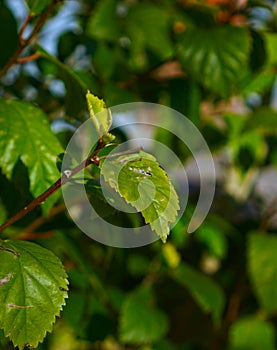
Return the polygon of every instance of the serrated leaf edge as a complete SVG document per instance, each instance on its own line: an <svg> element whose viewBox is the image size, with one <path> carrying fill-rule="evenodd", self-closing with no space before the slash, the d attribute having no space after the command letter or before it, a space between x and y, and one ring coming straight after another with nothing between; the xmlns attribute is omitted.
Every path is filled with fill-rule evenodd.
<svg viewBox="0 0 277 350"><path fill-rule="evenodd" d="M27 346L32 347L30 348L35 348L40 344L38 343L42 343L45 338L47 334L52 332L54 324L55 324L56 320L60 315L63 308L66 304L66 299L68 299L68 293L69 287L68 289L69 283L68 276L61 261L60 260L52 251L45 248L44 248L54 255L58 260L64 273L64 276L61 276L66 285L66 286L63 291L64 293L63 301L60 305L59 309L57 311L53 316L53 318L48 328L43 332L41 337L39 338L35 344L29 344L29 343L21 345L14 341L11 336L10 333L4 325L2 328L0 324L0 329L3 329L4 335L7 338L13 343L14 347L17 347L22 350Z"/></svg>

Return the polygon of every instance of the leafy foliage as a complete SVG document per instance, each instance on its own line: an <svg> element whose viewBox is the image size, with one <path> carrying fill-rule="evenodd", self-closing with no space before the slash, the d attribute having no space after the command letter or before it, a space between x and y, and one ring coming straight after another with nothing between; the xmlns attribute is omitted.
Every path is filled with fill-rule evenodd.
<svg viewBox="0 0 277 350"><path fill-rule="evenodd" d="M179 44L178 49L180 60L185 69L189 69L191 74L202 84L213 91L225 97L231 94L234 84L237 80L238 76L245 67L247 62L250 48L250 39L248 31L244 28L226 27L219 28L189 28L179 39Z"/></svg>
<svg viewBox="0 0 277 350"><path fill-rule="evenodd" d="M78 115L84 108L85 102L84 95L86 91L86 86L84 82L78 76L75 72L69 69L66 65L61 62L54 56L48 53L42 48L40 47L37 51L41 58L41 60L45 60L51 64L55 67L57 71L57 75L62 79L67 89L67 92L65 98L65 105L67 114L74 117Z"/></svg>
<svg viewBox="0 0 277 350"><path fill-rule="evenodd" d="M111 126L112 122L112 118L110 110L106 108L104 101L99 99L95 96L88 92L86 95L87 102L90 115L90 117L92 120L95 128L99 137L101 137L107 133Z"/></svg>
<svg viewBox="0 0 277 350"><path fill-rule="evenodd" d="M215 322L218 322L220 318L225 304L225 300L223 292L220 287L207 277L202 275L189 266L182 264L174 272L173 276L175 280L188 289L202 309L206 312L211 312Z"/></svg>
<svg viewBox="0 0 277 350"><path fill-rule="evenodd" d="M156 341L164 336L168 328L168 322L166 317L163 312L162 312L151 305L151 295L148 290L137 292L127 297L126 298L122 307L120 325L120 337L124 343L135 344L139 343L141 344L145 344Z"/></svg>
<svg viewBox="0 0 277 350"><path fill-rule="evenodd" d="M238 321L233 324L230 333L231 338L230 341L230 349L234 350L237 349L262 349L273 350L275 347L275 334L272 324L261 319L255 316L248 316Z"/></svg>
<svg viewBox="0 0 277 350"><path fill-rule="evenodd" d="M54 183L60 177L57 168L69 141L76 128L90 116L105 148L99 153L101 170L97 165L98 157L86 170L85 188L89 199L100 216L118 227L138 227L146 221L163 240L171 233L165 246L158 241L146 247L124 250L100 245L86 237L68 218L61 195L50 196L40 210L35 210L0 233L0 346L2 350L12 350L17 345L21 348L28 344L41 350L76 349L118 349L129 348L166 350L263 349L276 349L276 265L276 168L277 159L276 120L276 73L277 63L276 6L273 0L245 1L218 0L188 1L120 1L116 0L88 1L22 0L22 12L18 13L13 1L1 1L0 9L0 77L0 224ZM131 135L120 127L112 130L114 135L108 134L111 121L106 106L145 101L166 105L180 112L193 122L204 136L215 160L217 176L217 188L210 213L201 227L192 236L186 233L197 202L200 184L191 154L176 136L160 128L153 131L152 138L170 148L180 160L186 170L188 183L180 184L180 207L189 191L186 209L172 228L179 206L176 194L165 172L151 155L139 151L110 158L109 153L114 146L129 139ZM122 197L133 211L141 211L141 215L121 212L110 205L103 195L101 185L101 171L114 198ZM65 301L67 285L66 274L70 281L69 298L61 317L50 331ZM83 185L77 174L71 177L69 172L62 176L66 181ZM31 42L27 39L35 28L39 29ZM89 89L89 107L87 112L86 94ZM119 181L115 184L113 171L117 172ZM28 19L22 29L23 15ZM45 11L53 6L51 14Z"/></svg>
<svg viewBox="0 0 277 350"><path fill-rule="evenodd" d="M46 332L51 331L55 319L59 314L67 296L67 277L62 265L58 258L51 252L33 243L22 241L2 241L0 247L1 270L0 281L0 326L4 329L5 335L10 337L14 344L21 349L27 344L33 347L37 347L38 343L44 339Z"/></svg>
<svg viewBox="0 0 277 350"><path fill-rule="evenodd" d="M41 110L26 102L20 101L0 99L0 112L1 118L0 123L1 127L0 136L0 155L1 168L4 174L11 180L14 168L19 159L25 164L29 172L30 186L30 191L34 196L38 196L54 182L56 181L59 175L56 168L56 156L62 152L62 148L50 129L47 118ZM53 196L43 207L45 213L49 210L54 203L57 197Z"/></svg>
<svg viewBox="0 0 277 350"><path fill-rule="evenodd" d="M277 238L273 236L263 236L257 233L250 234L248 251L249 257L249 266L250 276L255 289L256 294L265 312L271 314L275 312L277 308L276 298L277 288L274 277L276 274L277 265L276 262L276 254Z"/></svg>
<svg viewBox="0 0 277 350"><path fill-rule="evenodd" d="M101 171L105 180L113 188L129 203L142 213L146 223L150 223L151 228L156 232L164 243L169 233L169 223L174 222L176 218L179 207L178 197L165 172L159 165L153 156L142 151L137 154L117 157L115 160L109 158L104 161L101 167Z"/></svg>

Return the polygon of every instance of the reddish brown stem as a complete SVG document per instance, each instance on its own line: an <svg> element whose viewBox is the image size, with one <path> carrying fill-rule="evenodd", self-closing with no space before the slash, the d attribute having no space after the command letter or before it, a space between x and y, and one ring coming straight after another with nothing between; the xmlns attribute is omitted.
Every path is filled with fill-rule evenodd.
<svg viewBox="0 0 277 350"><path fill-rule="evenodd" d="M52 231L46 231L42 232L30 233L25 232L15 237L13 237L13 240L30 240L32 241L40 239L47 239L51 238L54 234L54 232Z"/></svg>
<svg viewBox="0 0 277 350"><path fill-rule="evenodd" d="M17 59L17 63L21 64L27 62L38 59L40 57L40 53L36 53L25 57L19 58Z"/></svg>
<svg viewBox="0 0 277 350"><path fill-rule="evenodd" d="M69 171L69 173L65 173L52 185L48 189L18 212L14 216L9 219L3 224L0 227L0 232L1 232L8 227L16 222L22 218L28 213L44 202L52 195L61 188L61 186L68 182L72 176L73 176L77 173L91 164L99 165L99 159L97 155L104 146L101 140L99 140L97 147L93 153L86 159L76 167Z"/></svg>
<svg viewBox="0 0 277 350"><path fill-rule="evenodd" d="M22 46L25 42L24 37L23 39L24 32L27 26L31 19L31 14L29 13L23 23L18 35L20 44L22 44Z"/></svg>
<svg viewBox="0 0 277 350"><path fill-rule="evenodd" d="M46 222L48 221L54 216L64 211L66 208L65 204L61 204L57 206L52 208L50 211L48 216L46 217L39 217L24 229L25 230L18 235L12 238L15 239L22 239L20 238L26 235L32 234L41 226Z"/></svg>

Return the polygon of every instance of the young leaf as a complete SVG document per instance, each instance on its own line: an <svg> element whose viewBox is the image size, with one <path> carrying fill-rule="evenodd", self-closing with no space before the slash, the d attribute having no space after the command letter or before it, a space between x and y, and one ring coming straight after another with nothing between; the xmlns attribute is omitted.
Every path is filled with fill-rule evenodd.
<svg viewBox="0 0 277 350"><path fill-rule="evenodd" d="M107 158L101 165L101 172L106 182L120 194L124 198L126 202L130 204L138 210L143 215L145 222L150 224L152 230L156 232L164 243L169 233L169 224L175 221L179 207L179 202L178 197L172 185L165 172L159 165L153 156L142 151L138 153L129 155L120 156L116 158Z"/></svg>
<svg viewBox="0 0 277 350"><path fill-rule="evenodd" d="M26 345L37 347L38 343L42 341L47 333L52 330L52 326L60 312L67 296L68 283L66 274L60 261L52 252L33 243L24 241L0 241L0 259L1 263L0 280L0 327L4 329L4 334L12 340L13 344L21 349Z"/></svg>
<svg viewBox="0 0 277 350"><path fill-rule="evenodd" d="M107 134L109 129L111 126L112 122L112 118L110 110L106 108L104 101L95 96L88 91L86 95L87 102L89 113L94 125L98 135L101 137L106 134Z"/></svg>
<svg viewBox="0 0 277 350"><path fill-rule="evenodd" d="M0 99L0 161L2 172L6 175L8 179L12 179L14 167L20 158L22 162L28 169L30 182L30 191L35 197L39 195L58 179L59 175L55 164L57 155L62 152L62 148L55 136L51 131L46 116L39 108L35 107L29 103L15 100L8 100ZM58 197L54 195L50 197L42 207L45 213L49 210Z"/></svg>

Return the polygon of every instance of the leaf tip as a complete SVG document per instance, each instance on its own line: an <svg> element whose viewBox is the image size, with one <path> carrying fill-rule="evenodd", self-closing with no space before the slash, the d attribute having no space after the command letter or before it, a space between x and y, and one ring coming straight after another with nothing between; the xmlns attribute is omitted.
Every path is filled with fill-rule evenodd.
<svg viewBox="0 0 277 350"><path fill-rule="evenodd" d="M106 109L105 103L104 103L103 99L101 99L94 95L88 90L87 89L86 97L88 108L90 113L96 114Z"/></svg>

